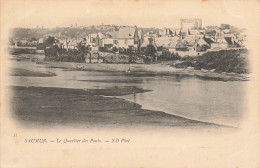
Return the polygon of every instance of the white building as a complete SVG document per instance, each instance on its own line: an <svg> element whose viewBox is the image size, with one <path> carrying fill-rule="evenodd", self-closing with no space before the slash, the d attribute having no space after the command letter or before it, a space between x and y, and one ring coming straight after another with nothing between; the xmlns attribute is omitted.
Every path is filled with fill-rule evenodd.
<svg viewBox="0 0 260 168"><path fill-rule="evenodd" d="M102 44L103 48L105 45L112 45L116 47L129 48L127 47L132 46L137 47L140 41L141 37L138 37L141 35L139 35L140 33L136 27L120 27L118 31L107 32L109 34L102 39Z"/></svg>

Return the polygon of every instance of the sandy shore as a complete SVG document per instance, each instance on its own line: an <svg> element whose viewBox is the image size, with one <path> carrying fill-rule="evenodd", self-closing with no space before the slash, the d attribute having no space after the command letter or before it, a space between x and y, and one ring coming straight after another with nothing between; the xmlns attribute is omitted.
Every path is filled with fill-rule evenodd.
<svg viewBox="0 0 260 168"><path fill-rule="evenodd" d="M13 115L19 122L28 127L41 126L66 125L73 126L80 126L92 128L101 127L136 127L140 126L167 127L185 127L224 128L225 126L216 124L192 120L158 111L142 109L141 105L131 102L125 101L124 99L106 96L117 96L131 94L134 92L138 93L148 91L134 87L122 87L93 90L70 89L62 88L30 87L16 86L14 87L10 87L14 95L11 99Z"/></svg>
<svg viewBox="0 0 260 168"><path fill-rule="evenodd" d="M226 73L218 73L207 71L196 70L182 69L178 69L168 66L170 65L164 64L109 64L104 63L94 64L79 63L65 62L55 62L41 61L37 63L43 64L50 68L61 68L65 70L76 70L87 71L110 72L114 72L119 74L120 75L125 75L138 77L143 76L148 76L152 77L157 76L167 76L190 77L195 77L203 80L207 80L230 81L248 81L249 79L249 75L244 74ZM128 72L129 67L130 68L130 72Z"/></svg>
<svg viewBox="0 0 260 168"><path fill-rule="evenodd" d="M43 64L47 67L52 68L60 68L66 70L75 71L73 70L87 71L110 72L114 72L113 75L125 75L138 77L143 76L151 76L149 77L158 76L167 76L188 77L195 77L204 80L228 81L248 81L250 78L250 74L223 73L218 73L207 70L196 70L176 68L170 66L171 62L172 61L168 61L154 64L118 64L96 63L85 63L63 62L57 62L43 61L45 55L39 54L23 54L19 55L12 55L12 59L31 60L36 61L37 64ZM130 73L127 71L130 67ZM24 76L19 74L18 76Z"/></svg>

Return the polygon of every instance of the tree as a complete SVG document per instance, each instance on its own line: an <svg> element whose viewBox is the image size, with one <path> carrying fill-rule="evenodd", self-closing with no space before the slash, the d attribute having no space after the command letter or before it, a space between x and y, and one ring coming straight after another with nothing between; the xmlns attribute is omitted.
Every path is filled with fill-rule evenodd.
<svg viewBox="0 0 260 168"><path fill-rule="evenodd" d="M145 52L145 55L148 56L154 56L156 52L156 51L155 47L151 44L147 45Z"/></svg>
<svg viewBox="0 0 260 168"><path fill-rule="evenodd" d="M46 39L45 44L47 46L51 46L55 43L56 39L54 37L50 36Z"/></svg>
<svg viewBox="0 0 260 168"><path fill-rule="evenodd" d="M148 56L152 56L154 62L155 60L156 62L156 55L157 51L154 45L150 44L148 44L145 51L145 55Z"/></svg>
<svg viewBox="0 0 260 168"><path fill-rule="evenodd" d="M118 52L118 48L117 47L113 47L112 50L113 53Z"/></svg>
<svg viewBox="0 0 260 168"><path fill-rule="evenodd" d="M81 42L77 45L78 51L79 53L86 54L89 50L89 48L84 45L83 46Z"/></svg>

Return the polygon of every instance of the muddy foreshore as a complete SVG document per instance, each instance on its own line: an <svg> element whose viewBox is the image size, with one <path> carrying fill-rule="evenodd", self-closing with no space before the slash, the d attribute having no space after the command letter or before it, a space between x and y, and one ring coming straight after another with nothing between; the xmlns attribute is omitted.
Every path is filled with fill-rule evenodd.
<svg viewBox="0 0 260 168"><path fill-rule="evenodd" d="M140 105L120 98L112 97L110 96L118 96L136 93L146 92L149 91L134 87L122 87L93 90L91 89L87 90L62 88L42 87L33 87L13 86L9 88L13 95L11 102L12 104L13 117L19 121L24 125L29 127L40 126L51 126L58 125L81 126L90 128L103 127L132 127L144 126L177 127L222 128L228 128L227 126L193 120L169 114L163 112L144 109Z"/></svg>
<svg viewBox="0 0 260 168"><path fill-rule="evenodd" d="M23 76L38 77L47 77L56 76L56 74L51 72L40 72L32 71L21 68L12 68L11 71L10 75L13 76Z"/></svg>

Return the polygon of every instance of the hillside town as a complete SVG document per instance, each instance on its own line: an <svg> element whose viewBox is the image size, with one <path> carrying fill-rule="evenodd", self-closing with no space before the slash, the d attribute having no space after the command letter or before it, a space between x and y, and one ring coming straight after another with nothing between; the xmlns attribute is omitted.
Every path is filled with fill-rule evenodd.
<svg viewBox="0 0 260 168"><path fill-rule="evenodd" d="M97 26L84 27L71 24L71 26L66 28L61 28L47 29L43 28L27 29L18 28L13 30L13 35L10 41L10 48L26 48L35 50L38 53L46 53L46 49L56 46L62 51L71 51L79 50L79 48L86 47L82 50L88 51L83 55L85 62L92 63L99 62L125 63L129 62L142 63L151 63L160 60L171 60L177 57L193 57L200 56L208 52L214 51L243 49L246 44L246 37L244 29L240 29L228 24L222 24L219 26L207 26L203 27L202 19L180 19L179 28L165 28L161 29L157 28L142 28L135 26L128 26L106 25L102 24ZM53 38L51 44L46 44L46 41L51 38ZM64 55L59 52L59 56ZM71 52L71 54L76 53L78 52ZM127 57L131 56L131 59Z"/></svg>

